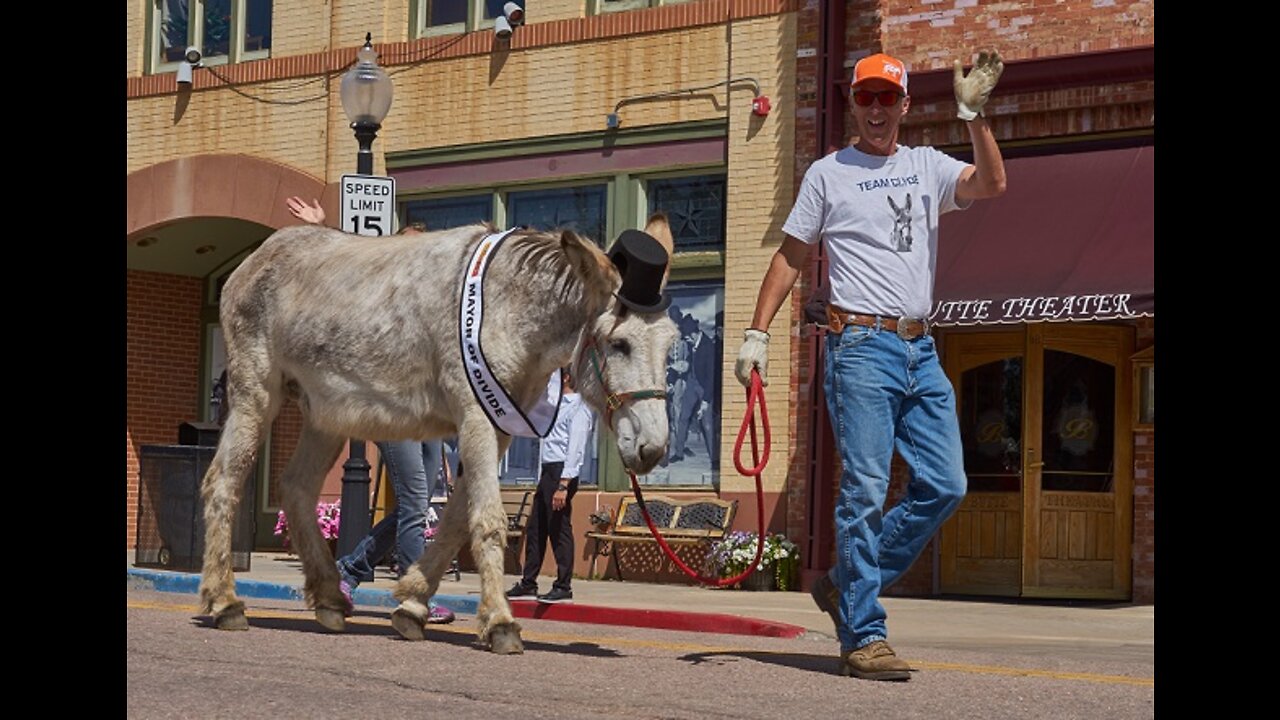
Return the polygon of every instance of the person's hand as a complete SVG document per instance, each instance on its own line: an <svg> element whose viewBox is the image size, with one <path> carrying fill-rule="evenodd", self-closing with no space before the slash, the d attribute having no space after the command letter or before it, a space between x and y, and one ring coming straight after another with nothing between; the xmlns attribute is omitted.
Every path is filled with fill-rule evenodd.
<svg viewBox="0 0 1280 720"><path fill-rule="evenodd" d="M313 199L313 204L308 204L298 196L287 197L286 203L291 214L307 223L314 224L323 224L325 220L326 215L318 199Z"/></svg>
<svg viewBox="0 0 1280 720"><path fill-rule="evenodd" d="M959 58L954 61L953 84L958 108L957 117L967 122L980 115L985 115L982 110L1005 68L997 50L981 51L977 60L966 78Z"/></svg>
<svg viewBox="0 0 1280 720"><path fill-rule="evenodd" d="M558 488L552 497L552 511L559 511L564 508L567 498L567 480L562 479L562 483Z"/></svg>
<svg viewBox="0 0 1280 720"><path fill-rule="evenodd" d="M740 350L735 367L735 374L740 383L745 387L750 388L751 382L751 371L753 367L759 369L762 385L767 386L768 382L766 373L768 360L767 355L770 335L766 332L750 328L744 331L744 342Z"/></svg>

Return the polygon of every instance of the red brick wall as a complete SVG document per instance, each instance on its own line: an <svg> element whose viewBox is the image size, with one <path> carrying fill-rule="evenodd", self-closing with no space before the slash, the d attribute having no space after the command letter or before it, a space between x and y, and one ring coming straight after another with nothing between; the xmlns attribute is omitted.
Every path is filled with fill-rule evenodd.
<svg viewBox="0 0 1280 720"><path fill-rule="evenodd" d="M1110 2L1056 2L1014 3L991 0L958 0L954 2L923 4L918 0L885 0L882 4L883 21L881 29L885 48L892 53L911 60L909 67L916 71L950 66L953 57L963 52L962 60L982 46L996 46L1006 59L1026 59L1136 46L1154 43L1154 1L1115 0Z"/></svg>
<svg viewBox="0 0 1280 720"><path fill-rule="evenodd" d="M1132 599L1135 604L1154 604L1155 569L1154 564L1155 547L1154 429L1134 431L1134 505L1132 563ZM1135 323L1137 327L1136 349L1141 350L1154 345L1154 318L1144 318Z"/></svg>
<svg viewBox="0 0 1280 720"><path fill-rule="evenodd" d="M178 427L183 421L198 420L200 327L202 281L197 278L147 272L127 271L126 386L126 464L126 549L135 547L139 480L138 447L147 444L176 444Z"/></svg>

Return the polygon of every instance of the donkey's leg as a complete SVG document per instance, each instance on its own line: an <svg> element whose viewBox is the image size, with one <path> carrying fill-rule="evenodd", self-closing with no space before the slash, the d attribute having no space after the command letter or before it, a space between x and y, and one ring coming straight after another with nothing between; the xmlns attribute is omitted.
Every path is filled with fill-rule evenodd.
<svg viewBox="0 0 1280 720"><path fill-rule="evenodd" d="M238 382L230 396L233 400L213 459L202 481L202 494L205 524L205 547L200 588L201 612L213 615L216 627L226 630L245 630L249 628L244 613L244 604L235 596L231 557L231 535L234 517L246 479L256 462L258 449L278 407L279 393L265 373L253 373L255 377L266 378L261 382L245 381L240 373L233 376Z"/></svg>
<svg viewBox="0 0 1280 720"><path fill-rule="evenodd" d="M489 642L490 650L498 654L523 653L519 624L515 622L503 585L507 522L507 517L502 505L498 475L498 462L510 444L511 438L493 430L487 418L480 414L486 434L476 433L492 443L473 443L474 452L465 456L467 472L468 500L472 555L475 560L481 583L481 597L477 612L480 640ZM473 455L478 458L477 473L471 473Z"/></svg>
<svg viewBox="0 0 1280 720"><path fill-rule="evenodd" d="M304 595L309 606L314 607L317 620L328 629L341 632L345 627L344 616L349 607L339 588L340 577L333 557L315 521L316 503L327 472L334 464L345 442L342 437L320 432L307 422L304 427L296 449L280 478L281 498L284 511L290 523L290 540L300 558L305 576Z"/></svg>

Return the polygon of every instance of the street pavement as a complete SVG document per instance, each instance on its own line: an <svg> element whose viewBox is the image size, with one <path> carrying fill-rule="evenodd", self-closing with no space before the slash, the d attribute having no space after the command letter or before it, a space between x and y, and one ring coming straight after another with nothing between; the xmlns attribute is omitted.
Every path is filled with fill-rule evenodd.
<svg viewBox="0 0 1280 720"><path fill-rule="evenodd" d="M1099 602L885 597L890 641L896 646L999 654L1015 662L1040 662L1056 666L1064 662L1122 667L1135 676L1154 678L1154 606ZM529 601L512 602L517 617L563 622L763 637L796 638L819 641L825 653L839 649L831 622L805 592L753 592L682 585L575 579L573 604L548 606ZM298 557L285 553L253 553L248 571L236 573L237 593L244 598L292 600L302 609L301 589L303 577ZM127 589L196 595L199 572L171 572L133 565L134 555L130 549L126 557ZM436 600L459 613L458 625L472 624L479 591L478 575L464 572L458 581L448 574L442 581ZM355 596L356 605L369 615L386 617L396 604L390 594L396 580L380 568L375 580L359 586ZM518 578L511 575L504 577L504 590ZM550 587L550 578L543 576L543 592Z"/></svg>

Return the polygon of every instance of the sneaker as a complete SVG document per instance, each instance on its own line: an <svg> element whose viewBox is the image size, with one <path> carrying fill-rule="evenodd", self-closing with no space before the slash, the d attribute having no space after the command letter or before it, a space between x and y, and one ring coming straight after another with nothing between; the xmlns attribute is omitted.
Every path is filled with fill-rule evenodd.
<svg viewBox="0 0 1280 720"><path fill-rule="evenodd" d="M527 585L522 581L518 581L506 593L506 597L510 598L537 597L537 585Z"/></svg>
<svg viewBox="0 0 1280 720"><path fill-rule="evenodd" d="M339 586L339 588L346 602L347 606L344 611L344 614L347 618L353 616L354 604L352 595L353 589L349 583L345 580L341 580Z"/></svg>
<svg viewBox="0 0 1280 720"><path fill-rule="evenodd" d="M870 680L889 681L902 681L909 680L912 669L909 664L899 658L885 640L879 640L847 653L842 653L841 674Z"/></svg>
<svg viewBox="0 0 1280 720"><path fill-rule="evenodd" d="M449 609L443 606L433 603L429 603L429 613L427 621L430 624L445 624L452 623L456 619L454 613Z"/></svg>
<svg viewBox="0 0 1280 720"><path fill-rule="evenodd" d="M828 575L824 573L814 582L811 588L811 595L818 607L831 617L837 630L841 627L842 623L839 609L840 601L839 593Z"/></svg>
<svg viewBox="0 0 1280 720"><path fill-rule="evenodd" d="M541 603L551 604L560 603L567 603L573 601L573 593L569 590L553 587L552 590L545 594L536 596L537 601Z"/></svg>

